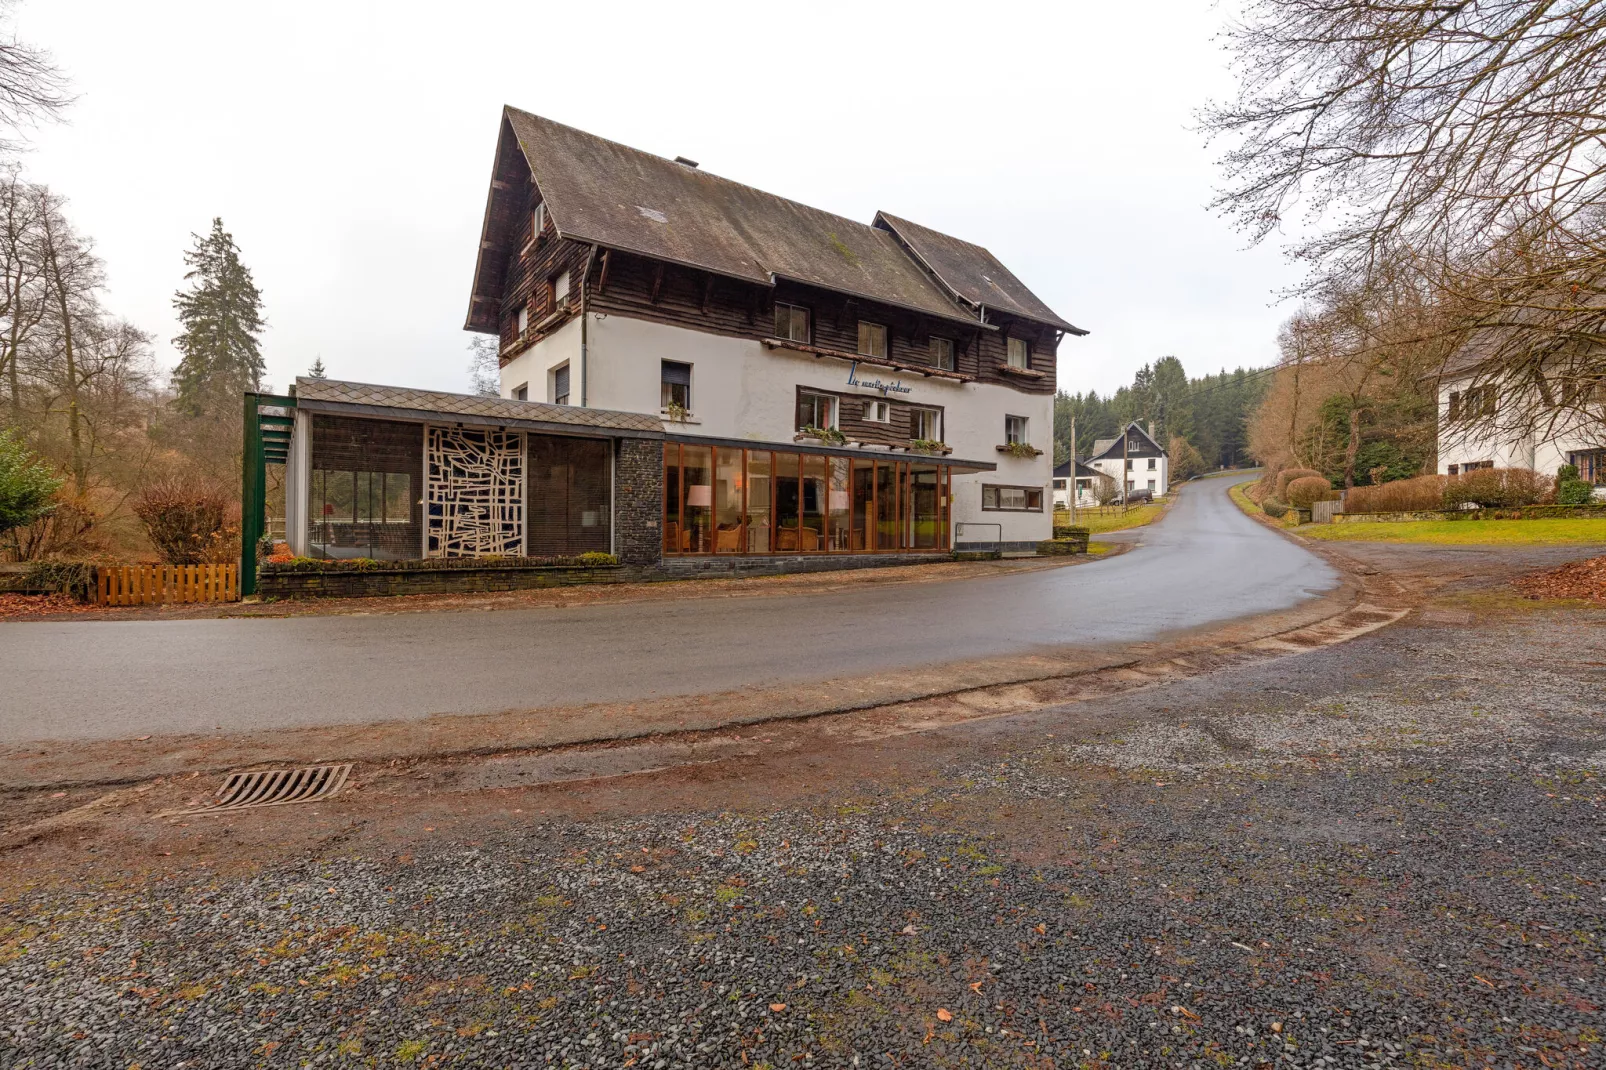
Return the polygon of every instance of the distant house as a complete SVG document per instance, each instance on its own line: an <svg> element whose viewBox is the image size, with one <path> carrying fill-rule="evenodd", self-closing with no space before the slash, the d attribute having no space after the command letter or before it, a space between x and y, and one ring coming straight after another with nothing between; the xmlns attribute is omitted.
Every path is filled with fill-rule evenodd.
<svg viewBox="0 0 1606 1070"><path fill-rule="evenodd" d="M1134 420L1126 428L1122 434L1111 438L1096 440L1086 466L1115 480L1118 485L1130 491L1150 490L1156 498L1167 494L1169 477L1167 453L1153 435L1152 429L1147 430Z"/></svg>
<svg viewBox="0 0 1606 1070"><path fill-rule="evenodd" d="M1074 478L1076 501L1077 507L1098 506L1097 483L1102 473L1079 460L1068 460L1053 469L1053 500L1055 509L1069 509L1069 492L1068 481ZM1074 463L1074 477L1071 473Z"/></svg>

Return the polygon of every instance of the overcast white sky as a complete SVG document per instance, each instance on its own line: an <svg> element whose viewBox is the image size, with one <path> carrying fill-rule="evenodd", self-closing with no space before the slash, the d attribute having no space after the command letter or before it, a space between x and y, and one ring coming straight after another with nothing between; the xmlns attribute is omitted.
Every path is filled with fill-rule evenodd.
<svg viewBox="0 0 1606 1070"><path fill-rule="evenodd" d="M1114 390L1145 362L1175 353L1192 374L1273 360L1275 329L1288 310L1273 303L1293 272L1274 248L1245 251L1242 239L1205 209L1216 173L1191 120L1198 104L1231 91L1216 33L1224 8L1203 0L1147 3L817 4L272 3L23 0L16 14L21 37L52 50L80 96L63 124L38 131L24 169L70 199L69 213L108 265L108 307L157 335L160 364L174 364L172 306L190 236L221 214L263 292L270 326L263 343L272 384L281 387L320 355L334 378L466 390L465 314L501 105L509 103L664 156L688 155L710 171L866 222L881 208L988 247L1060 314L1093 333L1061 344L1059 381L1070 390Z"/></svg>

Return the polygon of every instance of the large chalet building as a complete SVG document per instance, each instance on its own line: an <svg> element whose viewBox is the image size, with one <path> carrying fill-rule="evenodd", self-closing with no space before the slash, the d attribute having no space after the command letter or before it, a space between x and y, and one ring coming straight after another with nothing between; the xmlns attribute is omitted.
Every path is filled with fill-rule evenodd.
<svg viewBox="0 0 1606 1070"><path fill-rule="evenodd" d="M1065 335L1085 333L1057 315L985 249L882 212L866 225L710 174L690 160L660 157L509 107L503 114L465 327L498 338L500 399L300 379L289 467L291 539L297 552L326 556L558 555L611 550L627 563L677 569L786 567L804 557L850 564L976 546L1026 549L1051 536L1052 407L1057 349Z"/></svg>

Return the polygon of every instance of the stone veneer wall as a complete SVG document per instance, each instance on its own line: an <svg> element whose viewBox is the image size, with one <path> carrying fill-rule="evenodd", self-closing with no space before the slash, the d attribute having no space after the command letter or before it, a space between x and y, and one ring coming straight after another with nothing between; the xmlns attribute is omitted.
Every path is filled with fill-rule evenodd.
<svg viewBox="0 0 1606 1070"><path fill-rule="evenodd" d="M663 578L649 570L614 567L589 568L574 566L470 569L374 570L313 572L264 570L258 577L258 595L264 598L371 597L423 594L498 592L586 584L608 584Z"/></svg>
<svg viewBox="0 0 1606 1070"><path fill-rule="evenodd" d="M615 551L622 565L643 568L658 566L662 559L663 463L664 446L658 439L618 439L615 463L615 509L614 513Z"/></svg>

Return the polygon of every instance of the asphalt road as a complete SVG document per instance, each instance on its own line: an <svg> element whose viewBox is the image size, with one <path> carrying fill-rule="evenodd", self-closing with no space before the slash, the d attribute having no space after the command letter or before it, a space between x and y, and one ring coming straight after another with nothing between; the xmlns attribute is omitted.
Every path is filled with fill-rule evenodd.
<svg viewBox="0 0 1606 1070"><path fill-rule="evenodd" d="M131 737L149 733L234 732L645 699L835 678L1066 645L1106 646L1151 639L1166 633L1290 607L1337 584L1338 575L1321 560L1243 516L1227 498L1228 478L1188 486L1165 520L1142 531L1137 548L1115 559L1077 567L960 581L757 598L702 598L578 608L256 619L0 623L0 742Z"/></svg>

